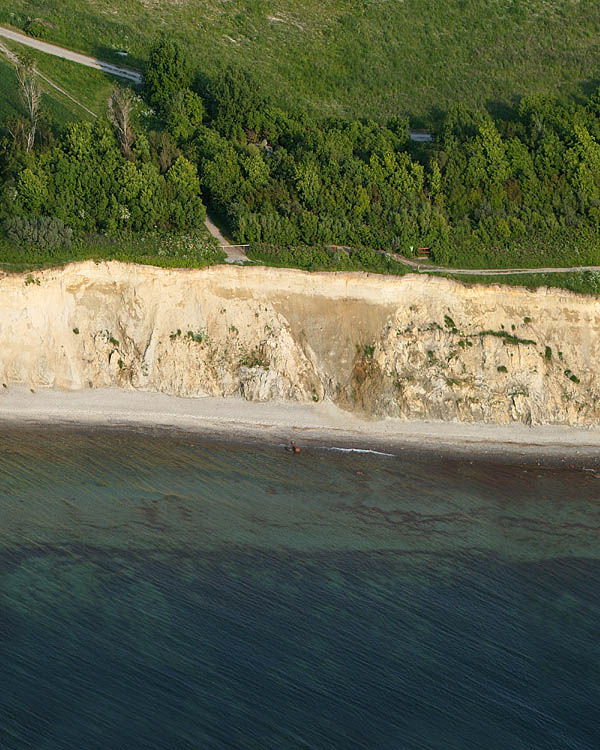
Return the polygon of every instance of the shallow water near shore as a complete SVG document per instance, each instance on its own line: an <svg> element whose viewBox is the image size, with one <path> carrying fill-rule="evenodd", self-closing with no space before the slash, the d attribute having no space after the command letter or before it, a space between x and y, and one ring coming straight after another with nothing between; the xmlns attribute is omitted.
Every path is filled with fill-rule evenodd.
<svg viewBox="0 0 600 750"><path fill-rule="evenodd" d="M335 451L315 445L292 457L281 446L216 442L195 436L3 426L0 437L0 748L69 748L457 748L597 748L600 744L600 683L600 482L597 461L573 467L395 451L396 455Z"/></svg>

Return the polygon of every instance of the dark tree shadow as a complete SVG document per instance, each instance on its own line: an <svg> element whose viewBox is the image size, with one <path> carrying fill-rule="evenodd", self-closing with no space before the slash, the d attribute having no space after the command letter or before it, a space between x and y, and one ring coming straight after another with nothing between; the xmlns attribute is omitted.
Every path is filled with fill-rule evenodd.
<svg viewBox="0 0 600 750"><path fill-rule="evenodd" d="M521 97L520 95L514 95L510 101L499 99L486 100L485 107L486 110L494 120L498 120L508 122L518 119L518 110Z"/></svg>
<svg viewBox="0 0 600 750"><path fill-rule="evenodd" d="M145 61L135 55L127 54L120 54L114 48L102 45L95 45L90 55L102 61L119 66L119 67L130 68L136 72L140 72L143 74L145 66Z"/></svg>
<svg viewBox="0 0 600 750"><path fill-rule="evenodd" d="M597 93L600 86L600 79L594 78L588 78L579 82L579 89L571 96L578 102L583 103L592 96Z"/></svg>

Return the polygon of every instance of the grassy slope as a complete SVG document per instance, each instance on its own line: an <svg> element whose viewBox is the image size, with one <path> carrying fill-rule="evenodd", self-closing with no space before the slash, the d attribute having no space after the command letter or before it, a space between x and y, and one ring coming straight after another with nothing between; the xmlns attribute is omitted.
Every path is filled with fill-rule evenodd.
<svg viewBox="0 0 600 750"><path fill-rule="evenodd" d="M122 81L107 75L100 71L90 68L49 55L32 50L27 51L35 57L39 70L83 104L98 115L102 115L106 113L107 102L115 81L119 80L119 85L123 85ZM79 119L92 119L84 110L47 85L43 84L46 90L54 97L68 102L69 107ZM18 45L13 45L16 52Z"/></svg>
<svg viewBox="0 0 600 750"><path fill-rule="evenodd" d="M571 94L597 83L600 22L597 0L385 0L193 0L155 2L131 0L0 0L0 21L22 27L28 17L49 21L47 39L123 62L114 52L125 49L130 52L129 65L144 58L151 38L158 29L167 29L189 44L199 67L210 73L229 60L257 71L277 102L288 105L300 99L319 112L378 117L399 114L423 115L435 107L444 108L457 99L477 105L533 91L561 91Z"/></svg>
<svg viewBox="0 0 600 750"><path fill-rule="evenodd" d="M95 69L89 68L31 49L26 49L21 45L3 40L3 44L10 47L17 55L25 53L35 59L39 71L92 111L101 116L105 114L107 101L116 80L123 87L124 82ZM93 119L90 114L46 82L41 80L41 84L45 94L44 105L58 122L64 123L81 119ZM0 121L21 112L17 91L14 72L4 56L0 56L1 74L0 91Z"/></svg>
<svg viewBox="0 0 600 750"><path fill-rule="evenodd" d="M0 121L21 115L21 105L18 97L16 76L14 72L14 68L8 63L4 57L0 55Z"/></svg>
<svg viewBox="0 0 600 750"><path fill-rule="evenodd" d="M8 62L4 56L0 56L0 123L5 122L8 118L24 116L24 110L19 99L17 82L14 67ZM44 83L43 107L50 114L53 119L63 123L80 119L82 115L88 117L85 112L50 87Z"/></svg>

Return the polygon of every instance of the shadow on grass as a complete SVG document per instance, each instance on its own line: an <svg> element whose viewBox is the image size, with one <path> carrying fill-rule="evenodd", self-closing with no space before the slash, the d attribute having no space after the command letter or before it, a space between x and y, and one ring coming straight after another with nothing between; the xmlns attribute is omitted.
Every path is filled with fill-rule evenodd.
<svg viewBox="0 0 600 750"><path fill-rule="evenodd" d="M600 79L596 78L588 78L579 82L579 92L573 95L576 101L583 103L589 98L598 92L600 88Z"/></svg>
<svg viewBox="0 0 600 750"><path fill-rule="evenodd" d="M91 55L99 60L113 64L121 67L130 69L134 72L141 73L143 75L145 67L145 61L138 57L127 52L127 49L118 50L113 47L102 45L97 45L93 47Z"/></svg>
<svg viewBox="0 0 600 750"><path fill-rule="evenodd" d="M506 122L511 122L518 121L519 117L518 112L521 96L515 95L508 101L501 99L490 99L485 102L485 108L492 118Z"/></svg>

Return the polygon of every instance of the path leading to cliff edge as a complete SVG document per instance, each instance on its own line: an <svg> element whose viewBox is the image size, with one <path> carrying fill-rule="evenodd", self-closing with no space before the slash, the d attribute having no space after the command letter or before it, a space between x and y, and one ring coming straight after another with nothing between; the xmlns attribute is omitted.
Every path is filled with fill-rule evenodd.
<svg viewBox="0 0 600 750"><path fill-rule="evenodd" d="M219 244L226 254L226 262L230 263L243 262L249 260L243 251L244 245L233 245L222 233L216 224L207 216L205 220L205 224L210 234L218 240Z"/></svg>
<svg viewBox="0 0 600 750"><path fill-rule="evenodd" d="M386 252L384 254L397 261L414 269L419 273L436 273L454 275L475 275L479 276L484 275L489 276L537 274L567 273L589 271L600 271L600 266L545 267L536 268L490 269L460 269L419 263L396 253Z"/></svg>
<svg viewBox="0 0 600 750"><path fill-rule="evenodd" d="M51 55L75 62L79 64L98 69L102 71L118 77L125 78L137 84L143 83L143 75L138 71L125 67L119 66L88 56L78 53L56 45L41 41L4 27L0 27L0 36Z"/></svg>

